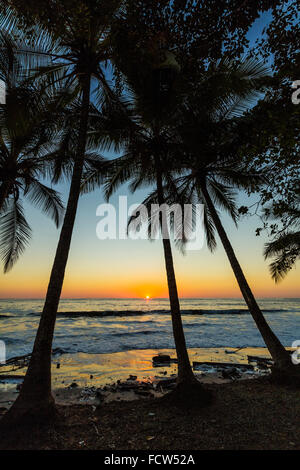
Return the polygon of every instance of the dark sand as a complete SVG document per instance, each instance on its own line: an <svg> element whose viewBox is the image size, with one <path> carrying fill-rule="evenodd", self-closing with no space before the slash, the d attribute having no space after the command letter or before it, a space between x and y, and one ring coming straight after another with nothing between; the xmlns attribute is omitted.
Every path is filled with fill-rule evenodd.
<svg viewBox="0 0 300 470"><path fill-rule="evenodd" d="M132 401L118 401L104 404L98 408L88 405L59 406L61 421L55 425L36 429L32 428L26 432L16 430L13 437L1 439L0 448L7 449L90 449L114 451L119 450L161 450L244 449L300 449L300 396L299 391L273 385L265 378L237 381L233 383L205 385L214 395L214 403L206 408L182 409L167 405L160 399L151 398Z"/></svg>

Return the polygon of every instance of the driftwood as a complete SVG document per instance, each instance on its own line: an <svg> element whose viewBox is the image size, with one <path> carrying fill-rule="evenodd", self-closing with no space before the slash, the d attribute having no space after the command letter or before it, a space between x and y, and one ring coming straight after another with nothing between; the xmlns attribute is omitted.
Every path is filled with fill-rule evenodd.
<svg viewBox="0 0 300 470"><path fill-rule="evenodd" d="M228 354L234 354L242 350L243 349L247 348L247 346L242 346L244 347L240 347L233 351L225 350L225 353Z"/></svg>
<svg viewBox="0 0 300 470"><path fill-rule="evenodd" d="M154 356L152 359L153 367L157 367L170 366L172 362L173 363L177 363L178 362L177 358L172 358L168 355L157 355L159 356Z"/></svg>
<svg viewBox="0 0 300 470"><path fill-rule="evenodd" d="M9 372L13 372L13 371L21 369L27 366L29 362L31 355L32 354L25 354L27 355L18 356L8 359L5 363L1 364L0 363L0 368L5 366L5 370L3 374L1 372L1 368L0 371L0 379L9 378L15 377L11 375L4 375ZM7 369L8 366L11 366L11 369Z"/></svg>
<svg viewBox="0 0 300 470"><path fill-rule="evenodd" d="M25 359L29 359L31 355L31 354L32 353L20 356L18 356L14 357L7 360L6 361L5 363L1 364L0 363L0 367L4 367L4 366L17 364L18 362L23 360L24 361Z"/></svg>
<svg viewBox="0 0 300 470"><path fill-rule="evenodd" d="M0 368L3 367L11 366L12 368L13 369L7 370L5 370L5 373L16 370L21 369L27 366L29 362L31 355L31 353L30 353L20 356L16 356L5 361L7 362L0 364ZM62 352L61 348L57 348L52 351L53 356L54 355ZM4 375L2 374L0 369L0 378L2 378L3 380Z"/></svg>
<svg viewBox="0 0 300 470"><path fill-rule="evenodd" d="M267 365L271 365L273 364L273 360L270 358L264 358L256 356L249 356L248 354L248 362L255 362L259 364L259 363Z"/></svg>
<svg viewBox="0 0 300 470"><path fill-rule="evenodd" d="M240 368L248 370L253 370L254 368L255 367L249 364L230 363L214 362L204 361L206 362L193 362L193 368L204 365L215 367L226 368Z"/></svg>

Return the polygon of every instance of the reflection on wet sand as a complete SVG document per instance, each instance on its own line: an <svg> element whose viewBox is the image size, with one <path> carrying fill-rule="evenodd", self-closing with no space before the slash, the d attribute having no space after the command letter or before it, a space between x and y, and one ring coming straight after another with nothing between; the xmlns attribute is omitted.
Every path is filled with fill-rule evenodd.
<svg viewBox="0 0 300 470"><path fill-rule="evenodd" d="M158 354L168 355L172 358L176 358L175 351L171 349L153 350L155 349L148 349L146 350L137 350L107 354L88 354L84 353L72 354L66 354L57 359L53 364L52 371L54 388L60 387L63 381L66 386L75 381L80 386L101 386L119 380L125 380L131 375L135 375L140 380L154 380L156 376L160 376L176 374L177 366L175 363L157 368L153 368L152 358ZM193 349L189 350L189 354L191 362L211 362L241 364L248 364L248 356L254 356L270 358L268 351L264 348L246 348L239 350L232 348L208 348L204 349ZM55 366L58 361L60 365L59 369ZM212 367L211 374L215 373ZM208 370L205 375L210 375Z"/></svg>
<svg viewBox="0 0 300 470"><path fill-rule="evenodd" d="M53 392L57 402L61 404L84 403L97 406L99 401L106 402L120 400L133 400L144 398L158 397L170 390L176 379L177 368L175 350L171 349L146 349L128 351L109 354L90 354L84 353L53 355L52 366L52 378ZM200 381L207 384L218 383L223 383L257 377L268 372L270 356L266 348L197 348L189 350L190 361L193 365L195 374ZM1 395L0 406L10 407L15 399L22 382L22 378L26 371L26 367L7 365L0 368L0 391ZM153 359L157 355L170 356L171 361L156 368Z"/></svg>

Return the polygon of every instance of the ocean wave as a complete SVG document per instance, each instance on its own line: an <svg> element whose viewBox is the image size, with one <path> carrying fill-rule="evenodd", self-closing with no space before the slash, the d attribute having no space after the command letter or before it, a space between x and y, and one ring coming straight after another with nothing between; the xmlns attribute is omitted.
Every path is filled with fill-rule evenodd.
<svg viewBox="0 0 300 470"><path fill-rule="evenodd" d="M168 334L168 332L167 331L147 330L141 330L139 331L130 331L115 333L111 333L110 332L109 337L122 337L127 336L131 337L134 336L141 335Z"/></svg>
<svg viewBox="0 0 300 470"><path fill-rule="evenodd" d="M156 309L154 310L149 310L145 311L141 310L120 310L98 311L79 311L69 312L65 311L58 312L57 316L68 317L108 317L112 316L121 317L136 316L159 315L169 315L171 310L161 309ZM249 310L247 309L182 309L181 312L182 315L193 315L197 316L204 315L238 315L249 314ZM262 312L265 313L279 313L288 312L291 310L283 309L263 309ZM31 315L38 315L36 312Z"/></svg>

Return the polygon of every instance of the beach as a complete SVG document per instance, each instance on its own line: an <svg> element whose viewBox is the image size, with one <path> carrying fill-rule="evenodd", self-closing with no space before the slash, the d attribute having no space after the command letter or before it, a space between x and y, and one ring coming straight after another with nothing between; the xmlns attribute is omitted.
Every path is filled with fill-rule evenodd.
<svg viewBox="0 0 300 470"><path fill-rule="evenodd" d="M193 371L200 383L212 393L214 403L206 409L185 410L166 405L163 400L174 389L177 373L176 350L167 346L172 344L170 319L166 300L147 303L140 300L74 300L61 302L52 357L52 391L62 420L52 426L31 430L27 435L16 435L0 445L7 449L109 449L113 450L136 449L152 450L159 449L251 449L300 448L300 439L298 426L300 409L299 393L287 387L275 386L269 382L271 359L268 350L262 346L251 317L240 300L201 300L184 301L183 319L189 344L213 344L213 347L189 347L188 352ZM7 363L0 366L0 414L4 414L17 398L30 357L31 343L38 323L41 301L0 301L2 332L8 343ZM294 300L286 301L265 300L261 302L274 326L281 322L286 327L280 331L288 347L299 331L299 301ZM148 347L152 344L163 347Z"/></svg>
<svg viewBox="0 0 300 470"><path fill-rule="evenodd" d="M99 406L78 403L71 405L58 405L59 420L54 424L48 424L43 426L31 427L26 431L16 428L12 437L3 436L0 443L0 449L73 450L104 450L106 457L120 450L132 451L137 449L148 451L173 451L218 450L294 450L300 449L300 432L299 428L300 410L300 402L299 391L271 384L265 377L260 379L236 381L231 383L205 385L213 395L213 403L207 408L179 408L169 406L160 399L143 399L139 398L134 401L115 401Z"/></svg>
<svg viewBox="0 0 300 470"><path fill-rule="evenodd" d="M152 358L160 354L176 358L170 316L168 299L152 299L148 301L141 299L61 299L55 332L52 359L52 385L58 404L94 403L96 390L120 381L125 383L131 375L138 381L156 384L159 380L175 378L178 367L174 361L164 367L153 367ZM205 361L208 365L194 367L194 371L202 383L223 383L231 380L222 375L222 370L209 363L240 365L249 365L248 356L271 358L242 299L181 299L183 321L191 364ZM16 397L25 372L37 328L43 301L27 299L22 300L0 299L0 315L1 339L5 341L7 365L0 365L0 406L9 407ZM300 299L260 299L260 304L268 321L288 348L300 336L299 318L300 312ZM261 368L254 367L237 371L242 375L237 380L257 377L269 371ZM137 395L132 391L123 391L117 395L120 400L127 399L136 399ZM105 397L106 402L116 398L116 391ZM152 390L155 396L158 391ZM20 360L13 360L20 356Z"/></svg>
<svg viewBox="0 0 300 470"><path fill-rule="evenodd" d="M152 395L158 398L169 391L176 378L177 368L175 350L163 349L161 350L137 350L108 354L89 354L83 353L58 355L54 353L52 357L52 387L57 403L64 405L76 404L80 403L94 405L98 403L97 392L101 392L103 403L118 400L126 401L141 398L141 388L148 391L143 395L148 398ZM189 349L189 356L195 373L199 381L204 384L221 384L239 380L252 379L269 374L270 356L266 348L201 348ZM18 359L0 367L0 406L8 409L16 398L24 376L28 357ZM155 364L152 358L169 357L170 361Z"/></svg>
<svg viewBox="0 0 300 470"><path fill-rule="evenodd" d="M300 449L299 421L300 417L300 396L297 390L284 386L273 385L269 380L270 356L265 348L208 348L189 350L190 359L197 378L212 394L213 400L212 405L204 408L200 406L189 408L188 403L178 407L164 403L164 398L174 388L176 377L175 350L137 350L108 354L72 354L52 355L52 386L60 417L55 424L30 429L30 433L19 435L17 429L8 441L2 440L0 448L11 449L101 449L114 451L128 449L152 450L257 449ZM18 363L2 366L0 376L6 374L7 378L0 383L0 414L4 413L16 398L21 380L27 368ZM153 357L169 357L170 361L166 363L153 363Z"/></svg>

